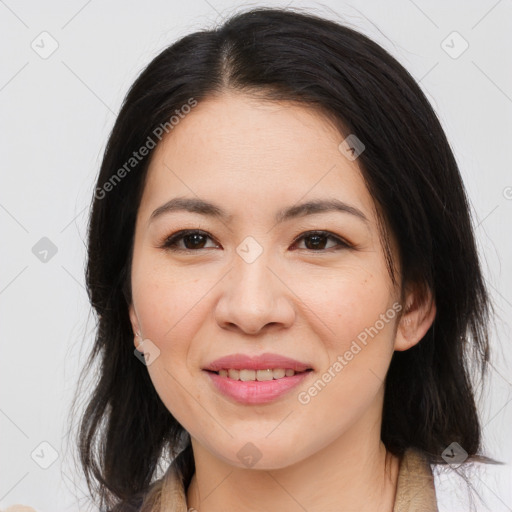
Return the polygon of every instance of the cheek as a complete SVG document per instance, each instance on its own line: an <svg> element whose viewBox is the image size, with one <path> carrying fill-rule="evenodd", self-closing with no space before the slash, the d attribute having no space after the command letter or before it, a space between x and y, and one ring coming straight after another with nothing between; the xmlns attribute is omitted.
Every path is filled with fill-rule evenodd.
<svg viewBox="0 0 512 512"><path fill-rule="evenodd" d="M302 314L308 317L308 322L316 327L317 335L323 340L325 347L331 354L345 352L354 339L364 339L364 334L379 321L377 327L384 337L390 338L393 329L395 313L392 307L394 298L389 287L389 279L377 265L374 271L370 266L348 265L329 272L318 272L303 279L294 279L294 289L303 304ZM384 326L379 319L388 312Z"/></svg>
<svg viewBox="0 0 512 512"><path fill-rule="evenodd" d="M196 307L201 301L205 294L205 288L211 287L213 283L212 276L206 277L200 276L192 270L169 265L164 259L152 257L147 254L142 254L139 259L134 258L132 270L132 282L133 296L141 324L141 329L145 337L150 339L164 350L175 345L169 342L190 338L184 334L188 329L192 329L197 324L199 308Z"/></svg>
<svg viewBox="0 0 512 512"><path fill-rule="evenodd" d="M149 339L159 349L159 355L147 368L155 390L169 411L179 421L186 424L191 416L190 406L200 399L200 391L190 385L194 366L190 358L192 342L204 321L205 309L208 297L204 293L214 285L203 279L199 279L189 270L172 268L141 258L137 268L134 263L132 271L132 281L133 297L141 325L141 330L145 339Z"/></svg>
<svg viewBox="0 0 512 512"><path fill-rule="evenodd" d="M398 304L395 300L386 274L368 271L369 267L354 266L339 272L328 281L317 283L309 295L308 306L317 314L315 322L326 353L323 366L319 368L317 381L299 391L298 401L318 423L332 426L333 436L339 426L353 422L368 408L381 388L393 353L394 335Z"/></svg>
<svg viewBox="0 0 512 512"><path fill-rule="evenodd" d="M160 354L148 368L149 375L158 394L170 412L179 420L190 416L190 404L200 399L204 390L197 378L202 354L208 347L198 344L196 340L200 340L204 343L209 337L200 333L201 329L210 333L215 328L213 324L214 306L212 299L215 286L224 272L215 270L211 267L180 267L143 253L138 260L134 259L132 270L132 282L133 296L144 337L156 345Z"/></svg>

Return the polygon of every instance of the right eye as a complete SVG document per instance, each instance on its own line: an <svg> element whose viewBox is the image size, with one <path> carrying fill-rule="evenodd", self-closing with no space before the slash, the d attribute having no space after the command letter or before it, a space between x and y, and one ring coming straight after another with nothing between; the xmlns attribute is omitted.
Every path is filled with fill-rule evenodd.
<svg viewBox="0 0 512 512"><path fill-rule="evenodd" d="M160 248L172 251L194 251L198 249L203 249L208 238L212 239L208 233L198 230L182 230L165 238L159 246ZM183 241L185 247L177 245Z"/></svg>

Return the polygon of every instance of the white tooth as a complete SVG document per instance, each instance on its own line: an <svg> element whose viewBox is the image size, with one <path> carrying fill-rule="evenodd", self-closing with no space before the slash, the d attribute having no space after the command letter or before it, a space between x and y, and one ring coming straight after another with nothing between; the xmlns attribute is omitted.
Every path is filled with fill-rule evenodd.
<svg viewBox="0 0 512 512"><path fill-rule="evenodd" d="M229 368L228 373L229 378L236 380L239 380L239 376L240 374L239 370L235 369L230 369Z"/></svg>
<svg viewBox="0 0 512 512"><path fill-rule="evenodd" d="M274 369L273 372L273 379L277 379L282 378L285 376L285 369L280 368L278 369Z"/></svg>
<svg viewBox="0 0 512 512"><path fill-rule="evenodd" d="M219 370L219 376L228 377L234 380L249 381L268 381L274 379L279 379L285 377L292 377L296 372L292 369L275 368L277 369L270 369L256 370L244 369L240 370L236 369Z"/></svg>
<svg viewBox="0 0 512 512"><path fill-rule="evenodd" d="M273 373L272 369L266 369L262 370L257 370L256 377L257 381L268 381L273 379Z"/></svg>
<svg viewBox="0 0 512 512"><path fill-rule="evenodd" d="M254 381L256 378L256 371L254 370L242 369L244 370L240 370L240 372L239 377L241 381Z"/></svg>

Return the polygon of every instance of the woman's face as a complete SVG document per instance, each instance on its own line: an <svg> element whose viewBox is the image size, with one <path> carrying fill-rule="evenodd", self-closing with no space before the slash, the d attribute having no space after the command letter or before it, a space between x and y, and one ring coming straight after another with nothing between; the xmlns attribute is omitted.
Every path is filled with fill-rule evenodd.
<svg viewBox="0 0 512 512"><path fill-rule="evenodd" d="M400 350L397 330L400 290L392 286L381 245L374 204L358 168L356 155L339 148L343 138L321 115L305 107L261 101L233 93L203 101L182 118L155 149L137 217L132 272L133 302L129 310L134 331L140 330L149 356L147 370L162 401L198 445L219 459L240 467L279 468L307 458L342 438L350 445L380 427L384 380L395 347ZM200 231L171 241L165 246L170 236L183 230ZM187 201L196 203L195 211L187 211Z"/></svg>

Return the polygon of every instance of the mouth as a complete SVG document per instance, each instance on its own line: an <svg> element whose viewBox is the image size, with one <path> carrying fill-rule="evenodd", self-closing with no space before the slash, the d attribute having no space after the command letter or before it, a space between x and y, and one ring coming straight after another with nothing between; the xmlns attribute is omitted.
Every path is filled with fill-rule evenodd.
<svg viewBox="0 0 512 512"><path fill-rule="evenodd" d="M207 371L217 372L224 371L229 372L235 370L241 372L252 380L256 380L256 376L252 377L252 373L246 373L251 371L260 372L267 372L261 376L268 376L270 371L277 371L277 379L286 376L286 372L292 370L297 373L313 369L312 365L301 361L277 354L267 353L254 355L238 354L233 354L219 358L211 362L203 369ZM280 375L284 369L285 375ZM264 380L272 380L268 378Z"/></svg>
<svg viewBox="0 0 512 512"><path fill-rule="evenodd" d="M274 401L283 396L301 383L314 369L310 364L275 354L267 353L255 356L251 356L240 354L235 354L218 359L212 362L206 367L202 369L209 378L214 390L221 393L225 397L238 403L242 403L247 405L262 404Z"/></svg>
<svg viewBox="0 0 512 512"><path fill-rule="evenodd" d="M227 378L234 380L246 382L253 381L263 382L264 381L279 380L285 378L293 377L294 375L312 371L312 367L302 371L297 371L291 368L279 368L253 369L245 369L228 368L224 369L221 369L217 371L209 370L204 370L216 374L220 377Z"/></svg>

